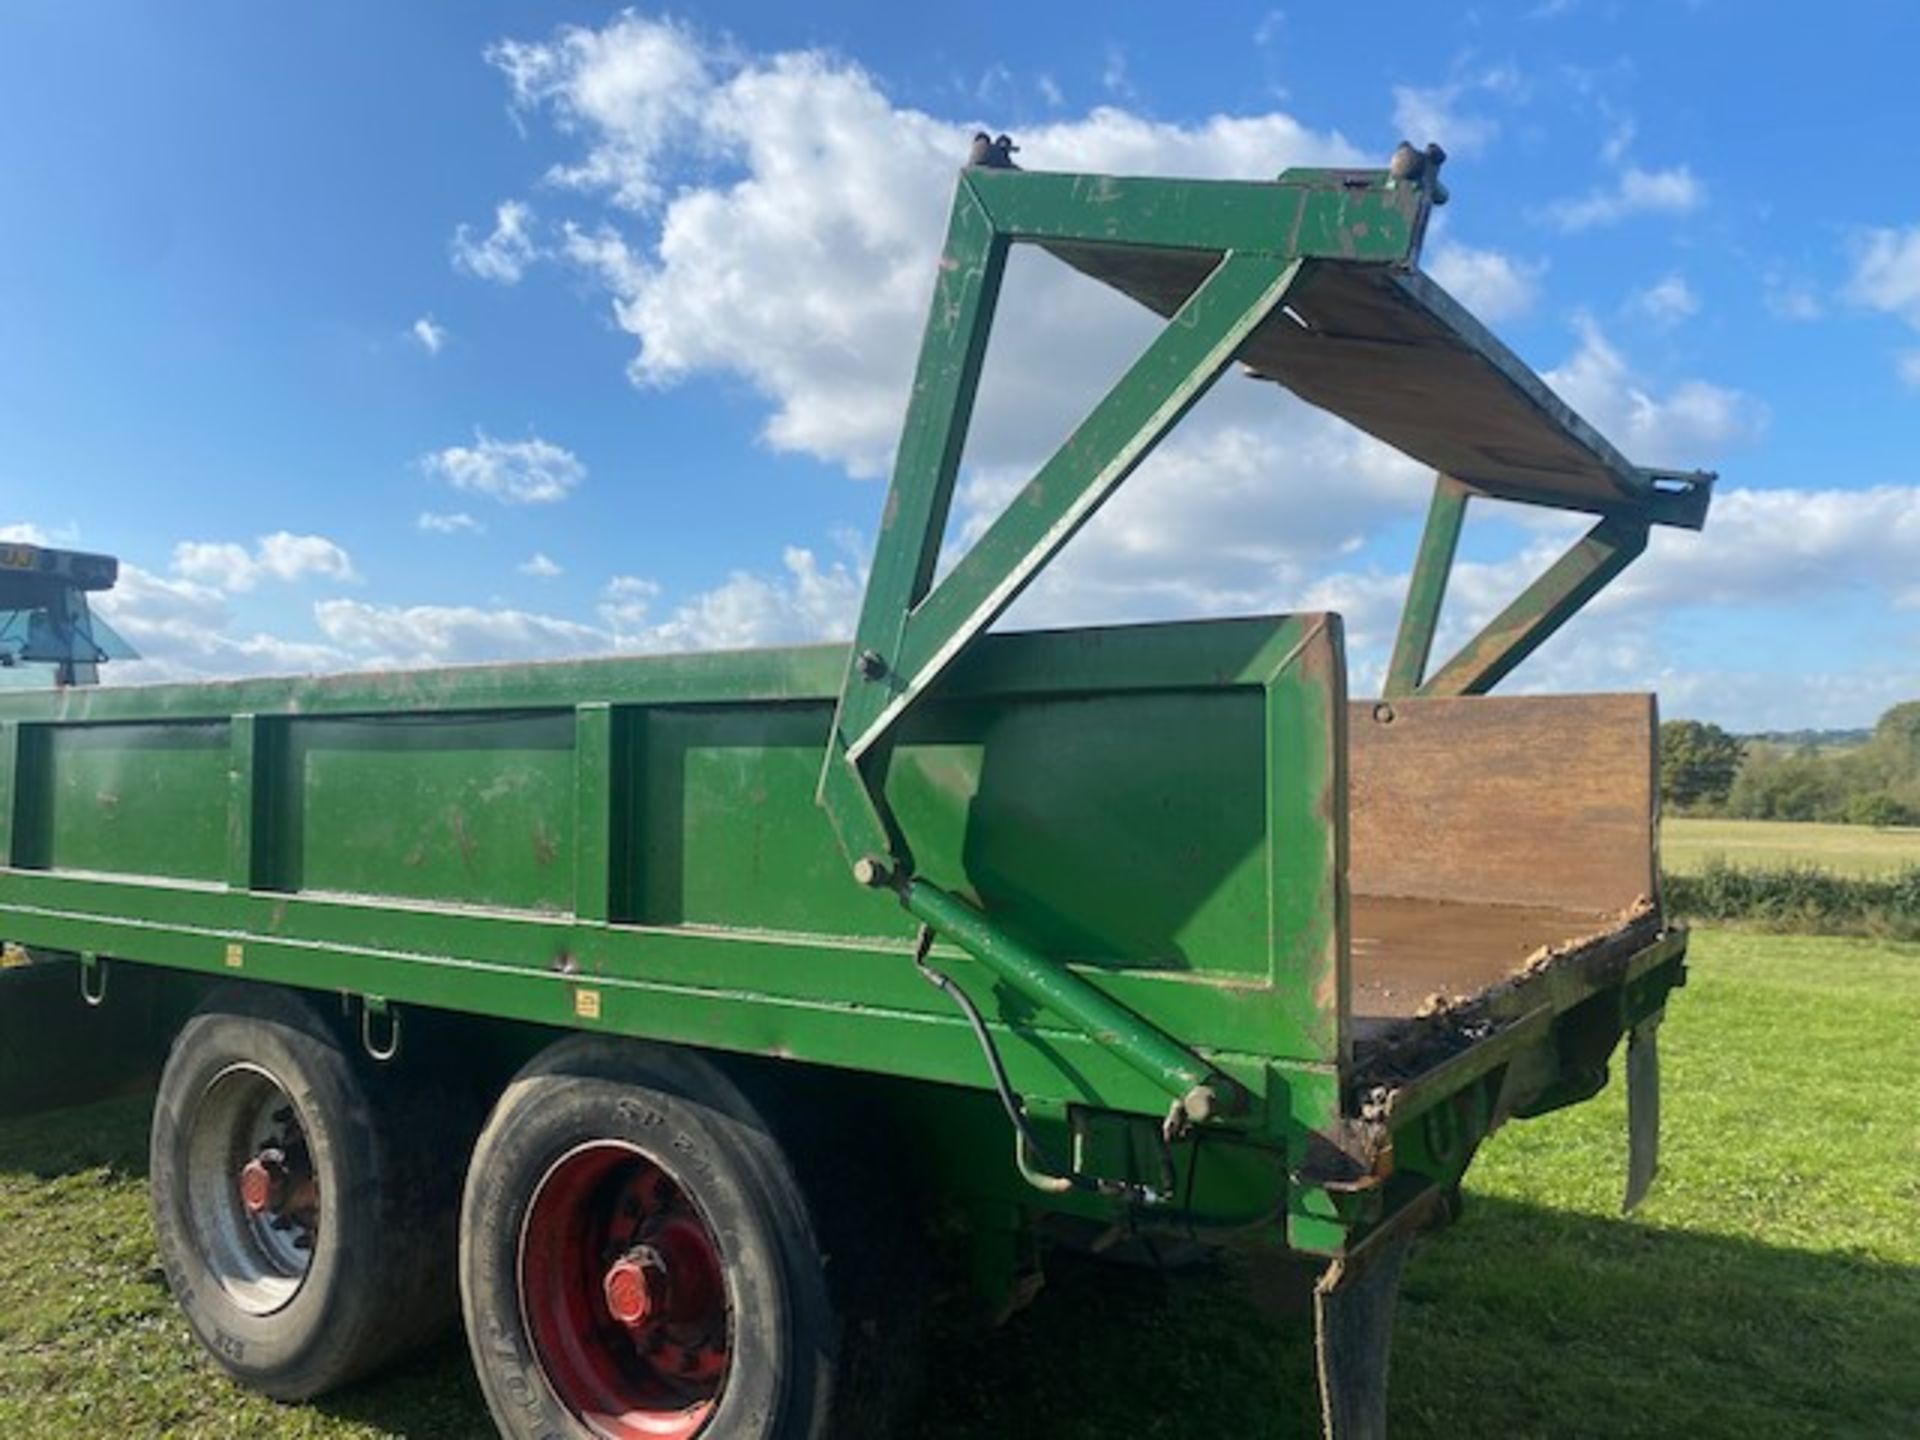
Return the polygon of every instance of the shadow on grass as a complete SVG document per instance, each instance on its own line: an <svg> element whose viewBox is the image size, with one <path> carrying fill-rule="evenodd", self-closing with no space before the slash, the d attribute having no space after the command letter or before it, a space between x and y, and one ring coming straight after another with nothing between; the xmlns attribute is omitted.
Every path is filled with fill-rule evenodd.
<svg viewBox="0 0 1920 1440"><path fill-rule="evenodd" d="M1465 1221L1421 1246L1407 1272L1393 1360L1392 1434L1411 1437L1602 1437L1920 1437L1920 1270L1852 1254L1813 1252L1489 1199L1471 1200ZM1053 1266L1053 1283L1035 1306L1003 1330L941 1348L920 1434L945 1440L1093 1440L1119 1433L1152 1437L1227 1436L1248 1440L1317 1435L1309 1322L1295 1307L1251 1304L1264 1271L1236 1258L1169 1277L1116 1271L1082 1261Z"/></svg>
<svg viewBox="0 0 1920 1440"><path fill-rule="evenodd" d="M22 1118L0 1120L0 1173L23 1173L42 1179L100 1169L143 1181L148 1172L148 1135L154 1095L148 1091L119 1099Z"/></svg>
<svg viewBox="0 0 1920 1440"><path fill-rule="evenodd" d="M1397 1439L1540 1436L1853 1436L1908 1440L1920 1435L1920 1270L1843 1252L1813 1252L1495 1200L1470 1200L1466 1220L1420 1247L1407 1271L1392 1371L1392 1433ZM1318 1436L1308 1318L1295 1307L1252 1305L1255 1268L1235 1257L1177 1276L1118 1272L1084 1261L1059 1264L1041 1300L1004 1330L942 1348L920 1434L945 1440L1093 1440L1098 1436L1225 1436L1253 1440Z"/></svg>
<svg viewBox="0 0 1920 1440"><path fill-rule="evenodd" d="M387 1374L315 1402L314 1408L331 1417L373 1428L395 1440L480 1440L495 1433L473 1374L464 1339L452 1331Z"/></svg>
<svg viewBox="0 0 1920 1440"><path fill-rule="evenodd" d="M1407 1272L1392 1374L1395 1439L1484 1436L1895 1437L1920 1436L1920 1270L1837 1249L1816 1252L1470 1196L1465 1220L1422 1246ZM1118 1433L1140 1440L1274 1440L1315 1434L1310 1335L1304 1317L1257 1294L1256 1267L1232 1256L1166 1276L1059 1255L1040 1300L1004 1328L983 1334L943 1320L930 1355L928 1398L909 1435L927 1440L1105 1440ZM491 1433L462 1346L454 1336L386 1377L324 1401L319 1413L373 1427L399 1440L465 1440ZM0 1125L0 1173L50 1178L103 1168L135 1178L144 1172L146 1103L138 1099Z"/></svg>
<svg viewBox="0 0 1920 1440"><path fill-rule="evenodd" d="M1848 1217L1835 1214L1827 1250L1815 1251L1471 1196L1465 1220L1425 1246L1407 1272L1396 1336L1395 1415L1397 1437L1474 1433L1503 1436L1914 1437L1920 1432L1920 1269L1842 1249ZM1732 1211L1728 1228L1746 1223Z"/></svg>

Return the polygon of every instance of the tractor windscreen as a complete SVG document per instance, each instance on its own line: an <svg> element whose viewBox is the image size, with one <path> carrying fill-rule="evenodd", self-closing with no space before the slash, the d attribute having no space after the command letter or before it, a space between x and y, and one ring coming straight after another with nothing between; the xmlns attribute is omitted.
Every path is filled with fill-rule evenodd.
<svg viewBox="0 0 1920 1440"><path fill-rule="evenodd" d="M56 684L90 683L97 678L97 666L104 661L138 658L134 649L105 622L92 613L88 593L109 590L118 578L118 561L111 557L12 542L0 543L0 669L16 670L29 664L54 666Z"/></svg>

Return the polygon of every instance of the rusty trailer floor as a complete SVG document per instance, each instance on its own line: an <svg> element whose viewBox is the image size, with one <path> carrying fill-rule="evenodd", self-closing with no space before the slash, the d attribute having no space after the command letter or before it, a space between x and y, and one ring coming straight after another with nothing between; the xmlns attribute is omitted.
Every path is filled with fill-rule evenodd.
<svg viewBox="0 0 1920 1440"><path fill-rule="evenodd" d="M1442 1002L1466 1000L1520 973L1545 948L1602 938L1632 928L1633 918L1559 907L1444 902L1434 900L1355 895L1352 901L1352 1012L1356 1037L1363 1040Z"/></svg>

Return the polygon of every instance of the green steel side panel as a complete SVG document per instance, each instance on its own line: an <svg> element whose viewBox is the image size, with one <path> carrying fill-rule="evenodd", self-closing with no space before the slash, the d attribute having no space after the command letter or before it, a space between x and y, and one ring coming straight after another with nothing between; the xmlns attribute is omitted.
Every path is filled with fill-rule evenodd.
<svg viewBox="0 0 1920 1440"><path fill-rule="evenodd" d="M279 848L284 888L447 902L562 913L574 908L574 713L570 710L543 714L405 715L290 722L281 791Z"/></svg>
<svg viewBox="0 0 1920 1440"><path fill-rule="evenodd" d="M1056 697L1040 703L944 705L937 701L904 728L888 793L928 874L955 878L959 891L1012 938L1051 958L1108 966L1230 975L1256 981L1266 978L1265 695L1257 688Z"/></svg>
<svg viewBox="0 0 1920 1440"><path fill-rule="evenodd" d="M32 868L75 870L218 882L227 876L229 725L221 722L29 727L17 798L14 864Z"/></svg>
<svg viewBox="0 0 1920 1440"><path fill-rule="evenodd" d="M644 713L638 765L634 885L641 902L636 920L653 925L698 925L817 934L904 935L909 927L892 898L851 886L826 818L812 802L832 710L830 702L793 705L661 708Z"/></svg>
<svg viewBox="0 0 1920 1440"><path fill-rule="evenodd" d="M827 649L732 656L640 658L415 674L96 691L82 702L44 695L0 697L0 717L20 717L17 778L29 792L55 769L36 738L202 729L204 768L167 786L175 805L203 811L202 885L183 885L154 869L113 877L0 869L0 938L193 970L766 1054L981 1089L989 1075L965 1021L913 971L911 925L892 899L848 885L812 787L846 651ZM1262 1096L1269 1067L1331 1073L1338 1059L1339 895L1329 867L1340 852L1343 819L1327 797L1337 771L1339 633L1326 617L1310 616L993 636L959 662L904 732L888 796L973 902ZM1160 1118L1167 1097L1099 1044L999 988L981 964L942 944L939 963L985 1007L1019 1089L1037 1104L1084 1104ZM94 726L45 724L47 706L93 714ZM177 721L234 700L238 719Z"/></svg>
<svg viewBox="0 0 1920 1440"><path fill-rule="evenodd" d="M1267 973L1263 697L1256 688L1224 690L933 703L904 729L889 775L888 796L929 872L956 877L960 892L1016 938L1054 957L1110 967L1208 970L1259 979ZM893 898L846 884L843 859L811 796L832 713L829 705L663 709L647 715L638 876L645 923L714 925L832 935L905 936L914 928Z"/></svg>

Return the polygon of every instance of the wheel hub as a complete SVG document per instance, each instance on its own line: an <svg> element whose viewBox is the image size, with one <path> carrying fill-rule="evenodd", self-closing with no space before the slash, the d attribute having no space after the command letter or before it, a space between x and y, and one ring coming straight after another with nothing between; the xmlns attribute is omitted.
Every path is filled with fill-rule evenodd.
<svg viewBox="0 0 1920 1440"><path fill-rule="evenodd" d="M188 1207L202 1257L231 1300L250 1315L271 1315L289 1303L302 1285L320 1234L322 1210L319 1181L301 1117L286 1090L270 1073L252 1063L237 1063L215 1075L186 1119Z"/></svg>
<svg viewBox="0 0 1920 1440"><path fill-rule="evenodd" d="M535 1191L524 1223L519 1264L524 1313L544 1371L559 1398L596 1440L692 1440L707 1429L727 1374L731 1347L728 1300L718 1239L690 1198L659 1165L627 1143L607 1141L583 1146L556 1164Z"/></svg>
<svg viewBox="0 0 1920 1440"><path fill-rule="evenodd" d="M279 1209L284 1203L286 1184L285 1155L276 1148L269 1147L251 1159L242 1169L239 1182L242 1203L249 1214L259 1218Z"/></svg>
<svg viewBox="0 0 1920 1440"><path fill-rule="evenodd" d="M671 1278L663 1256L651 1247L641 1246L621 1257L608 1269L603 1288L609 1311L614 1319L630 1329L640 1329L670 1308Z"/></svg>

